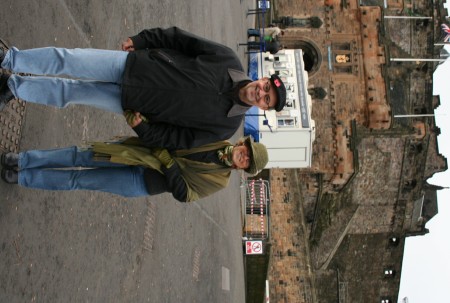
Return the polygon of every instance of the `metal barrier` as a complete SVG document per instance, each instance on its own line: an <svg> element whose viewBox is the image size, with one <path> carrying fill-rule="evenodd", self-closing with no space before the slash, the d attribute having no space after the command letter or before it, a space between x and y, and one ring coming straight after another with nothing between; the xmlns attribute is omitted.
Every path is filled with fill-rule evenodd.
<svg viewBox="0 0 450 303"><path fill-rule="evenodd" d="M246 193L245 204L245 208L243 236L248 240L265 240L269 238L269 227L270 223L269 216L270 186L269 182L266 180L261 179L257 180L245 180L244 183Z"/></svg>

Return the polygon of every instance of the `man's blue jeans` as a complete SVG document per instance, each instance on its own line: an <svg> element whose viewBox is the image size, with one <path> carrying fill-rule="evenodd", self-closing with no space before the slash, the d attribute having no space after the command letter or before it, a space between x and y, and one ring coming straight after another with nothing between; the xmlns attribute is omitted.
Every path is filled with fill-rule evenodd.
<svg viewBox="0 0 450 303"><path fill-rule="evenodd" d="M126 197L139 197L148 195L144 179L144 168L140 166L131 166L93 160L93 151L89 149L81 149L75 146L73 147L49 150L33 150L19 153L19 178L18 182L20 186L48 190L93 190L117 194Z"/></svg>
<svg viewBox="0 0 450 303"><path fill-rule="evenodd" d="M248 32L248 36L251 36L260 37L260 30L258 29L248 29L247 32Z"/></svg>
<svg viewBox="0 0 450 303"><path fill-rule="evenodd" d="M22 50L13 47L6 54L2 67L15 73L27 73L42 76L21 76L13 73L8 81L8 85L14 95L19 98L29 102L54 106L62 108L70 104L82 104L117 113L122 114L121 97L121 86L128 52L120 51L92 49L68 49L51 47Z"/></svg>

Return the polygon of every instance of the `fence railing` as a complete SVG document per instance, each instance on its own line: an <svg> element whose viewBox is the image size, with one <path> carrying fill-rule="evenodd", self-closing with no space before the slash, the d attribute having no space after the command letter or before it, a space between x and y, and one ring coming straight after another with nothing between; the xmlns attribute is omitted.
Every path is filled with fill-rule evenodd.
<svg viewBox="0 0 450 303"><path fill-rule="evenodd" d="M245 180L244 183L246 193L245 204L244 226L243 235L245 237L249 240L263 240L268 239L269 235L270 217L269 219L270 183L266 180L261 179L257 180Z"/></svg>

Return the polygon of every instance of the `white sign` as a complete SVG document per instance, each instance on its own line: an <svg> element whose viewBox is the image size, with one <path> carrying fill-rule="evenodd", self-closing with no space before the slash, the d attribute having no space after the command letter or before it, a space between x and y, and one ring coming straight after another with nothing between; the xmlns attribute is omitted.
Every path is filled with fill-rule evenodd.
<svg viewBox="0 0 450 303"><path fill-rule="evenodd" d="M270 9L270 2L268 1L258 1L258 8L261 9Z"/></svg>
<svg viewBox="0 0 450 303"><path fill-rule="evenodd" d="M263 246L262 241L246 241L246 253L247 255L254 254L262 254L263 252Z"/></svg>

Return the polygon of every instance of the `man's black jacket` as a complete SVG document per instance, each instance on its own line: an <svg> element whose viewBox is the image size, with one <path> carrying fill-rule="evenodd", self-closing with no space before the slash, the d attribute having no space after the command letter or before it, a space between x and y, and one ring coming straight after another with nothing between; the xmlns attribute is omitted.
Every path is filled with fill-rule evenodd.
<svg viewBox="0 0 450 303"><path fill-rule="evenodd" d="M236 54L230 48L194 35L175 27L167 29L157 29L145 30L131 38L136 49L128 55L122 86L122 105L124 110L129 109L142 113L149 119L149 124L142 123L134 129L145 145L153 147L165 147L171 150L186 149L230 138L236 131L249 107L238 101L237 96L233 97L230 92L239 82L244 83L249 81Z"/></svg>

